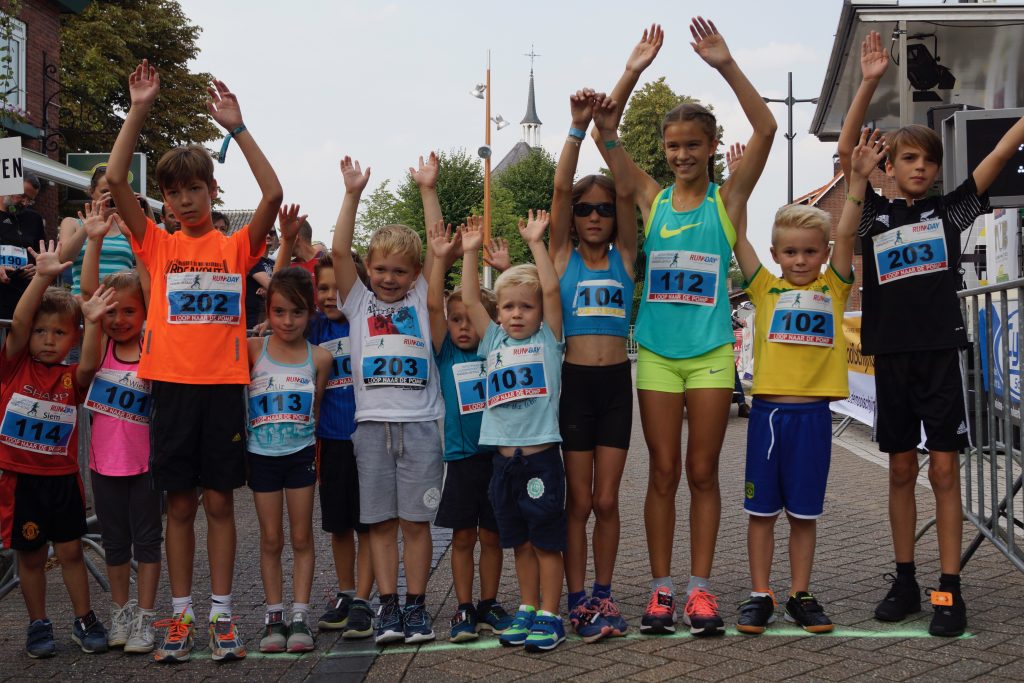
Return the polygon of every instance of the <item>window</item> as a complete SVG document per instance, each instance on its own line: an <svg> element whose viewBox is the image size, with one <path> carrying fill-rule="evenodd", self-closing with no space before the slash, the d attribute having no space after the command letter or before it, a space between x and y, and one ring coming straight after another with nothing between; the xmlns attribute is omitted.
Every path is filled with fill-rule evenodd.
<svg viewBox="0 0 1024 683"><path fill-rule="evenodd" d="M25 89L25 65L26 27L24 23L16 19L0 14L0 72L0 90L4 108L24 116L26 104Z"/></svg>

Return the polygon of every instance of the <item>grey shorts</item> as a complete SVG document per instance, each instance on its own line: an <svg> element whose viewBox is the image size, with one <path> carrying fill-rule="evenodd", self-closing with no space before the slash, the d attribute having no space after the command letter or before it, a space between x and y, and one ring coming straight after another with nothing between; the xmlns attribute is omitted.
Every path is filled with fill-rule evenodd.
<svg viewBox="0 0 1024 683"><path fill-rule="evenodd" d="M360 521L366 525L397 518L418 522L433 522L441 496L443 466L440 434L437 422L369 422L359 422L352 438L359 477Z"/></svg>

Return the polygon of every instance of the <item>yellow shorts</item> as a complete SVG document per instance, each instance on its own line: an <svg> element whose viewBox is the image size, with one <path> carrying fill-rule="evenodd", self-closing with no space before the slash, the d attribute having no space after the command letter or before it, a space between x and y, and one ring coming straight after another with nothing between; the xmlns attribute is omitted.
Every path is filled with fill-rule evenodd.
<svg viewBox="0 0 1024 683"><path fill-rule="evenodd" d="M735 362L732 344L725 344L696 357L680 359L666 358L640 346L638 350L637 369L637 389L659 391L673 393L683 393L688 390L709 388L722 389L732 389L735 385Z"/></svg>

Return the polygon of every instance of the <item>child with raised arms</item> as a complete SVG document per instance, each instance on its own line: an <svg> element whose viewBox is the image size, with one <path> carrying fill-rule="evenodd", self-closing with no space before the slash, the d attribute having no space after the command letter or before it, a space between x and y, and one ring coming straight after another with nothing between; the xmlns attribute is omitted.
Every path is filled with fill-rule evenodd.
<svg viewBox="0 0 1024 683"><path fill-rule="evenodd" d="M157 182L181 229L171 235L145 216L128 184L128 169L137 139L159 93L159 76L145 59L129 77L130 108L111 153L106 176L120 216L130 230L133 250L151 275L151 291L138 377L152 381L152 437L151 472L156 489L167 492L166 550L173 616L154 658L162 662L188 661L192 649L194 620L191 596L195 547L194 522L201 488L208 529L207 544L211 591L208 624L212 660L236 660L245 657L244 643L232 619L232 585L236 542L233 490L245 484L245 388L250 381L243 303L245 275L258 261L284 195L275 173L246 127L235 95L219 80L209 88L208 110L216 122L228 131L243 153L262 194L250 224L226 237L213 227L210 212L217 190L210 153L199 145L173 148L162 157L156 168Z"/></svg>
<svg viewBox="0 0 1024 683"><path fill-rule="evenodd" d="M930 594L934 611L929 631L932 635L953 637L963 634L967 624L966 609L960 585L960 556L963 528L958 451L971 443L963 389L965 381L961 349L969 343L958 299L961 232L970 227L978 216L990 212L987 190L1024 140L1024 118L1015 123L958 188L944 188L947 194L928 196L940 173L943 153L940 137L928 126L909 125L887 134L889 152L885 170L895 180L900 198L889 200L867 187L859 232L864 256L862 344L864 354L874 355L877 398L876 436L880 450L889 453L889 508L896 567L895 583L873 613L882 621L899 621L922 608L914 560L916 512L915 490L919 469L917 449L923 425L929 457L928 474L935 500L940 570L938 589ZM850 172L852 152L878 82L888 68L889 54L877 32L870 32L861 45L862 81L853 99L837 144L843 172Z"/></svg>
<svg viewBox="0 0 1024 683"><path fill-rule="evenodd" d="M292 266L274 274L267 289L267 318L271 335L248 339L251 379L248 388L248 484L252 490L260 529L260 567L267 605L264 632L260 645L260 652L305 652L314 649L313 635L307 622L315 559L312 532L312 514L316 468L315 426L324 389L331 373L333 358L328 351L307 341L304 335L315 310L311 275L303 269ZM282 562L284 508L286 501L293 558L293 604L289 620L284 619Z"/></svg>
<svg viewBox="0 0 1024 683"><path fill-rule="evenodd" d="M91 608L88 581L80 538L86 533L85 497L77 457L77 407L99 366L100 321L113 306L115 291L100 288L93 298L81 305L68 291L50 286L71 261L61 263L58 254L61 245L40 243L38 253L28 247L28 253L35 259L36 271L14 309L10 330L0 353L0 405L3 409L0 431L0 535L4 547L15 551L22 593L29 619L25 651L34 659L54 656L56 644L46 607L46 566L49 546L52 542L74 615L70 636L86 654L108 651L107 631ZM62 363L79 338L79 324L84 314L85 321L80 363L66 366Z"/></svg>
<svg viewBox="0 0 1024 683"><path fill-rule="evenodd" d="M749 514L748 551L753 591L741 605L736 630L750 634L761 634L774 619L775 600L769 582L774 546L774 526L783 510L790 525L789 550L791 586L785 606L785 618L811 633L830 632L834 626L809 588L816 541L816 520L822 515L831 454L832 424L829 402L848 396L846 345L841 323L853 281L852 260L855 235L868 175L884 156L884 142L876 131L870 138L866 130L854 154L854 165L847 184L847 200L837 227L835 243L829 260L830 219L826 213L812 206L790 205L778 210L772 230L772 259L781 266L782 278L764 269L746 235L746 221L740 221L736 247L737 260L746 280L745 288L755 306L754 372L753 397L748 427L744 510Z"/></svg>
<svg viewBox="0 0 1024 683"><path fill-rule="evenodd" d="M346 191L334 233L332 256L342 314L350 322L351 360L356 402L356 430L352 436L359 480L360 522L368 524L372 562L381 602L374 640L379 644L403 641L410 645L435 638L425 600L432 550L430 527L440 499L443 472L440 434L437 423L443 412L437 371L430 348L426 281L421 274L422 241L416 232L404 225L384 225L373 232L367 252L368 287L360 282L351 250L358 201L371 173L363 170L347 156L340 163ZM424 214L429 226L441 218L436 192L438 160L433 154L412 173L424 200ZM399 603L397 533L402 530L407 595L404 608Z"/></svg>
<svg viewBox="0 0 1024 683"><path fill-rule="evenodd" d="M116 305L102 320L101 363L83 404L92 414L89 460L95 510L100 523L112 603L109 636L110 647L123 647L126 653L150 653L155 647L155 598L160 575L162 530L161 495L153 489L149 474L151 395L151 382L137 377L146 309L139 274L132 269L106 274L102 284L116 293ZM111 214L105 221L100 207L86 203L82 229L87 241L80 274L81 297L88 301L98 289L102 263L102 246L109 235L110 224L119 219ZM131 559L137 561L137 599L130 599Z"/></svg>
<svg viewBox="0 0 1024 683"><path fill-rule="evenodd" d="M777 124L759 94L740 69L714 24L697 16L690 25L693 51L721 74L736 95L753 129L744 163L722 189L712 179L717 140L717 120L706 108L694 103L682 103L668 113L661 127L666 160L676 176L672 185L664 189L630 160L618 139L614 120L598 126L619 193L631 193L644 218L646 269L635 333L638 344L637 389L644 434L650 453L650 471L644 511L652 577L651 594L640 628L643 633L669 633L675 630L676 612L671 562L675 525L675 497L681 474L682 459L680 438L684 408L689 424L685 463L690 494L690 571L683 619L695 636L720 635L725 629L709 582L721 513L718 466L734 384L733 336L727 292L727 274L737 221L766 162Z"/></svg>
<svg viewBox="0 0 1024 683"><path fill-rule="evenodd" d="M478 254L482 241L482 223L473 220L463 232L463 302L476 333L482 337L477 353L486 358L487 407L481 422L480 445L496 447L489 493L498 526L501 547L514 549L521 604L511 625L498 637L503 646L525 645L526 650L536 652L554 650L566 637L559 609L564 568L562 554L566 545L565 475L559 447L558 404L561 383L562 319L558 279L542 238L549 222L546 210L519 221L519 230L537 265L518 265L501 274L495 285L498 323L491 320L482 301L477 270Z"/></svg>

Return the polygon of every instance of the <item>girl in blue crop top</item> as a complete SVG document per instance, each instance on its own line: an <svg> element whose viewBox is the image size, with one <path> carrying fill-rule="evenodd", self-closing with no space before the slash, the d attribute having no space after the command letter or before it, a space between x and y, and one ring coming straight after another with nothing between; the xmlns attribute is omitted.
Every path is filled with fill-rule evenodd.
<svg viewBox="0 0 1024 683"><path fill-rule="evenodd" d="M637 371L638 396L645 437L650 454L650 474L644 511L652 574L651 597L641 624L641 632L660 633L675 631L675 606L670 564L675 526L675 497L682 468L680 437L685 405L689 423L685 465L691 497L690 512L691 566L683 619L694 635L720 634L725 628L708 585L721 511L717 466L732 398L732 356L725 344L731 337L728 304L723 282L736 235L731 224L740 219L749 196L765 165L776 129L775 119L754 87L739 68L714 24L697 16L690 25L693 50L730 84L753 129L743 162L724 188L712 183L718 124L710 111L695 103L683 103L668 113L661 127L666 161L676 178L667 190L632 162L617 139L617 120L594 116L619 193L629 193L642 213L646 228L647 273L637 321L637 339L641 346ZM625 101L617 92L613 99Z"/></svg>

